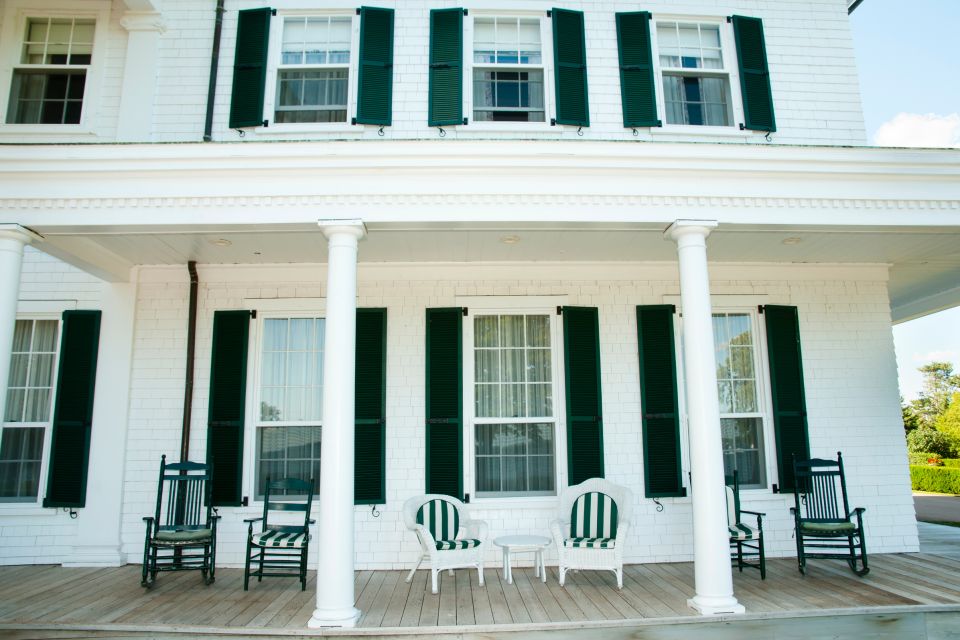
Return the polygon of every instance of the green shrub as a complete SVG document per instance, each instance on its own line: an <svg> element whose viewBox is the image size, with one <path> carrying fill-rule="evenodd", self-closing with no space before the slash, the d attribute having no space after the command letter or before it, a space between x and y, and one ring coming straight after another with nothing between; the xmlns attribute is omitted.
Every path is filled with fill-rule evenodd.
<svg viewBox="0 0 960 640"><path fill-rule="evenodd" d="M926 465L931 464L930 460L935 460L937 466L943 466L943 459L938 454L926 452L920 452L916 453L908 453L909 465Z"/></svg>
<svg viewBox="0 0 960 640"><path fill-rule="evenodd" d="M960 495L960 468L911 465L910 472L913 491L919 491Z"/></svg>
<svg viewBox="0 0 960 640"><path fill-rule="evenodd" d="M960 468L960 459L954 458L945 458L940 461L945 467Z"/></svg>
<svg viewBox="0 0 960 640"><path fill-rule="evenodd" d="M907 445L908 451L912 453L923 452L937 454L942 457L951 457L954 451L954 443L953 439L943 433L931 428L919 428L907 434Z"/></svg>

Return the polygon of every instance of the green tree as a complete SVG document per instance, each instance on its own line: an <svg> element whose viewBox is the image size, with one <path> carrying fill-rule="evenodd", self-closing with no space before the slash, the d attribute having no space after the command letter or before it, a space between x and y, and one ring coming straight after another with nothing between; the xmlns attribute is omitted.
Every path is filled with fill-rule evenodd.
<svg viewBox="0 0 960 640"><path fill-rule="evenodd" d="M922 425L921 419L914 410L910 403L905 403L901 395L900 401L901 403L902 416L905 432L908 434Z"/></svg>
<svg viewBox="0 0 960 640"><path fill-rule="evenodd" d="M938 416L935 425L936 429L949 437L954 441L955 445L960 445L960 392L952 394L953 395L946 410Z"/></svg>
<svg viewBox="0 0 960 640"><path fill-rule="evenodd" d="M948 409L952 398L960 389L960 375L954 374L952 365L947 362L931 362L917 369L924 375L923 388L918 398L910 403L913 413L917 415L922 426L934 428L938 418Z"/></svg>
<svg viewBox="0 0 960 640"><path fill-rule="evenodd" d="M951 438L944 433L928 427L922 427L910 432L907 436L907 448L910 453L929 453L936 454L942 457L951 457L954 453L954 443Z"/></svg>

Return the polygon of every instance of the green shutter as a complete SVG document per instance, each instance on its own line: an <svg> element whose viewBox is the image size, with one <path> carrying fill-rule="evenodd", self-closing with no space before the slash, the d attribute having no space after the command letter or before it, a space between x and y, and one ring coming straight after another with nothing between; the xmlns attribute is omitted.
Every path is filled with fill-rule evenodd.
<svg viewBox="0 0 960 640"><path fill-rule="evenodd" d="M426 492L450 495L461 499L463 494L462 465L462 308L437 308L426 310Z"/></svg>
<svg viewBox="0 0 960 640"><path fill-rule="evenodd" d="M734 15L732 19L736 43L745 120L744 129L772 132L776 131L773 103L762 21L757 18L752 18Z"/></svg>
<svg viewBox="0 0 960 640"><path fill-rule="evenodd" d="M675 355L674 320L675 308L671 305L637 306L637 323L642 417L645 493L647 498L686 496L682 483L677 374Z"/></svg>
<svg viewBox="0 0 960 640"><path fill-rule="evenodd" d="M231 129L260 126L264 125L263 110L271 13L271 8L262 8L239 11L229 123Z"/></svg>
<svg viewBox="0 0 960 640"><path fill-rule="evenodd" d="M795 484L792 461L794 454L797 459L809 459L808 432L797 307L765 305L763 309L765 321L770 374L780 491L793 491Z"/></svg>
<svg viewBox="0 0 960 640"><path fill-rule="evenodd" d="M462 96L463 80L463 10L459 8L453 9L432 9L430 16L428 126L438 126L463 124Z"/></svg>
<svg viewBox="0 0 960 640"><path fill-rule="evenodd" d="M586 55L583 12L554 8L552 12L554 47L556 109L555 123L559 124L583 126L590 126L589 116Z"/></svg>
<svg viewBox="0 0 960 640"><path fill-rule="evenodd" d="M100 311L64 311L63 317L55 403L53 415L49 470L44 507L84 507L89 456L101 315Z"/></svg>
<svg viewBox="0 0 960 640"><path fill-rule="evenodd" d="M604 476L600 366L598 309L582 307L564 307L562 311L563 317L567 425L568 477L569 485L577 484L589 478Z"/></svg>
<svg viewBox="0 0 960 640"><path fill-rule="evenodd" d="M644 11L639 12L617 13L616 20L619 55L621 91L624 127L658 127L663 125L657 117L657 111L650 31L651 13Z"/></svg>
<svg viewBox="0 0 960 640"><path fill-rule="evenodd" d="M392 120L392 101L394 30L394 9L360 7L360 31L357 110L356 123L390 126Z"/></svg>
<svg viewBox="0 0 960 640"><path fill-rule="evenodd" d="M355 413L355 504L385 504L385 441L386 339L386 308L371 309L357 309L356 326Z"/></svg>
<svg viewBox="0 0 960 640"><path fill-rule="evenodd" d="M240 506L242 501L242 460L244 437L248 337L251 312L246 310L215 311L213 327L207 437L207 462L213 465L212 502L214 506Z"/></svg>

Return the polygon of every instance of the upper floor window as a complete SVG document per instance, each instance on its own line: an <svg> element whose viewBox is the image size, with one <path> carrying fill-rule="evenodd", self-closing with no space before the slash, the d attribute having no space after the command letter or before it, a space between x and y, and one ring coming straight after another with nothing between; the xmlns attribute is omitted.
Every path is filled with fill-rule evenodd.
<svg viewBox="0 0 960 640"><path fill-rule="evenodd" d="M277 74L274 120L278 123L326 123L347 121L352 35L352 18L348 16L287 16L282 19L281 51Z"/></svg>
<svg viewBox="0 0 960 640"><path fill-rule="evenodd" d="M7 116L7 123L26 124L80 124L86 84L92 58L95 24L94 19L47 17L27 18L18 62L13 70Z"/></svg>
<svg viewBox="0 0 960 640"><path fill-rule="evenodd" d="M656 31L659 64L662 83L666 123L671 124L686 125L731 126L734 120L731 93L730 73L722 45L721 24L712 23L658 22Z"/></svg>
<svg viewBox="0 0 960 640"><path fill-rule="evenodd" d="M476 17L473 24L473 120L478 121L504 121L545 122L544 62L540 18L504 17Z"/></svg>

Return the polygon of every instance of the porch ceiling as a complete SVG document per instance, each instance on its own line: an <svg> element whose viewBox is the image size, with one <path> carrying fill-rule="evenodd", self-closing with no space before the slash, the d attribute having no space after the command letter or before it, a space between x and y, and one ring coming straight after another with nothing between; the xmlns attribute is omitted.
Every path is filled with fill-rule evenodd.
<svg viewBox="0 0 960 640"><path fill-rule="evenodd" d="M846 264L867 263L890 265L890 299L897 322L960 303L960 229L940 228L900 229L738 225L726 224L717 229L708 240L709 258L716 263ZM632 225L619 223L546 225L524 224L457 225L443 224L402 225L374 222L360 246L360 263L388 263L655 262L675 262L676 246L663 238L663 229L649 224ZM288 225L271 227L221 228L188 232L146 233L48 232L42 249L109 280L119 279L132 265L175 265L194 260L202 264L257 264L322 263L326 261L326 240L315 225Z"/></svg>

